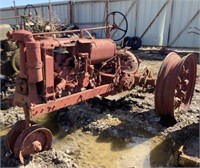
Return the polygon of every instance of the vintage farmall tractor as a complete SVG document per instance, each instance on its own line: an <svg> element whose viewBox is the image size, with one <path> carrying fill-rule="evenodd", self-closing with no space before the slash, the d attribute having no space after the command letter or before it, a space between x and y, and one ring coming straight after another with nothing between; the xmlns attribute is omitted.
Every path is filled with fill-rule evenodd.
<svg viewBox="0 0 200 168"><path fill-rule="evenodd" d="M175 53L170 53L165 59L158 74L157 80L152 77L148 69L144 72L139 72L139 62L137 57L125 48L118 48L113 40L109 37L110 31L118 29L123 32L123 37L127 30L117 26L113 19L113 25L107 25L103 27L58 32L38 33L34 34L25 30L19 30L7 33L8 37L13 40L18 42L20 50L20 70L16 80L16 88L13 100L14 104L24 108L25 120L19 121L14 125L7 135L5 141L6 148L24 163L24 157L29 156L40 151L51 149L52 137L51 131L33 122L32 118L45 113L49 113L56 110L76 104L94 97L98 95L105 96L118 93L126 90L130 90L137 85L144 87L155 87L155 107L158 114L163 115L170 115L174 116L174 112L187 109L191 101L194 89L196 77L196 62L195 57L191 54L182 58ZM107 36L105 39L94 39L89 32L90 30L105 29ZM79 38L58 38L50 37L51 34L73 33L74 32L79 33ZM84 32L91 38L83 38ZM111 15L115 16L115 11Z"/></svg>

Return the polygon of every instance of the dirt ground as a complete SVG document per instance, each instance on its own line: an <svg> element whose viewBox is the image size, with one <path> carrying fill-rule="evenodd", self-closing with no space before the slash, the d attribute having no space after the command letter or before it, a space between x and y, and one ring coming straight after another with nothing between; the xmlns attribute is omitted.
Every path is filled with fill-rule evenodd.
<svg viewBox="0 0 200 168"><path fill-rule="evenodd" d="M20 165L19 161L12 155L6 152L4 145L4 139L6 134L15 122L24 118L22 109L15 107L10 108L6 110L1 110L0 117L0 121L1 129L0 133L1 139L1 167L25 167L27 168L38 167L85 168L104 168L157 167L170 167L177 166L177 159L176 152L179 148L195 131L199 133L200 99L200 65L198 65L197 79L193 99L188 112L180 112L179 123L170 117L161 117L155 113L154 104L154 95L153 91L149 92L143 92L138 86L129 92L122 93L116 96L105 98L97 97L70 107L58 111L34 120L51 130L54 136L53 144L51 150L38 153L26 159L26 165ZM153 70L155 77L157 74L161 63L165 56L160 54L148 51L138 52L135 54L141 59L140 70L144 69L146 66ZM194 157L199 157L199 144L193 147L195 150Z"/></svg>

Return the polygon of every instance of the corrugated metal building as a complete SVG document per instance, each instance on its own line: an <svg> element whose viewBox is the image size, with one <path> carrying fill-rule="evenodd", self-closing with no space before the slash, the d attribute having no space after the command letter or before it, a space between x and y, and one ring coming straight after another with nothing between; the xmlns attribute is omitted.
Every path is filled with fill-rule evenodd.
<svg viewBox="0 0 200 168"><path fill-rule="evenodd" d="M110 0L109 11L119 11L124 14L127 18L129 24L128 29L127 36L137 36L142 38L143 45L154 46L182 47L189 48L200 48L200 0ZM98 0L94 1L82 0L72 0L72 16L71 21L75 24L82 28L100 26L104 25L106 6L106 0ZM61 22L68 24L70 21L70 5L69 1L64 1L57 3L52 3L52 7L53 15L61 20ZM48 17L48 4L37 4L35 6L38 12L44 17ZM0 10L0 18L14 16L14 10L10 8L4 8ZM16 24L15 18L10 20L2 20L1 23ZM24 6L19 6L21 7L17 7L19 15L24 15ZM104 30L96 32L98 37L104 37ZM117 18L116 21L120 23L122 18ZM121 25L123 28L124 24L124 20Z"/></svg>

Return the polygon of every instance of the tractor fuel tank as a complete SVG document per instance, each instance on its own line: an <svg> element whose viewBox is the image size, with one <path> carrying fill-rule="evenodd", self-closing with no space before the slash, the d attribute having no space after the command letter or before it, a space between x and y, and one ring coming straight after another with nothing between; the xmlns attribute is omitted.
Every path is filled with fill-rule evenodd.
<svg viewBox="0 0 200 168"><path fill-rule="evenodd" d="M97 64L102 62L114 56L115 54L116 49L116 45L113 40L109 39L94 39L92 43L91 44L91 51L90 55L91 63L93 64Z"/></svg>

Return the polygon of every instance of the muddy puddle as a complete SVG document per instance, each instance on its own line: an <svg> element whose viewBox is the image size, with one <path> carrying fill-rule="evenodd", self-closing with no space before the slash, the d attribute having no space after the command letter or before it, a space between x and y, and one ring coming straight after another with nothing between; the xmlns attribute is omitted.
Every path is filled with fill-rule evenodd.
<svg viewBox="0 0 200 168"><path fill-rule="evenodd" d="M173 159L173 154L171 149L169 149L171 145L170 142L165 142L163 145L163 140L158 137L151 138L137 137L132 137L132 143L125 143L115 139L111 139L107 140L105 139L101 139L97 136L93 136L89 134L82 133L81 131L77 131L73 133L62 139L55 138L54 142L53 147L60 150L66 147L73 149L76 156L77 162L78 167L97 167L116 168L120 168L125 167L123 168L136 167L140 168L147 167L168 166L172 165ZM156 151L156 149L159 145L159 147ZM171 158L171 160L168 159Z"/></svg>
<svg viewBox="0 0 200 168"><path fill-rule="evenodd" d="M155 136L148 134L142 130L141 131L137 130L137 136L133 136L127 141L123 139L110 137L109 135L105 136L98 135L94 135L90 132L84 132L80 129L74 130L70 133L65 132L60 126L60 125L51 118L55 114L45 117L38 119L34 120L48 128L52 131L54 137L52 147L56 150L60 151L64 151L70 155L72 155L77 166L77 167L98 168L130 168L134 167L141 168L165 166L171 166L175 163L174 159L175 149L178 149L178 144L169 140L166 141L162 136ZM121 124L119 120L116 121L111 124ZM131 126L127 124L127 129Z"/></svg>

